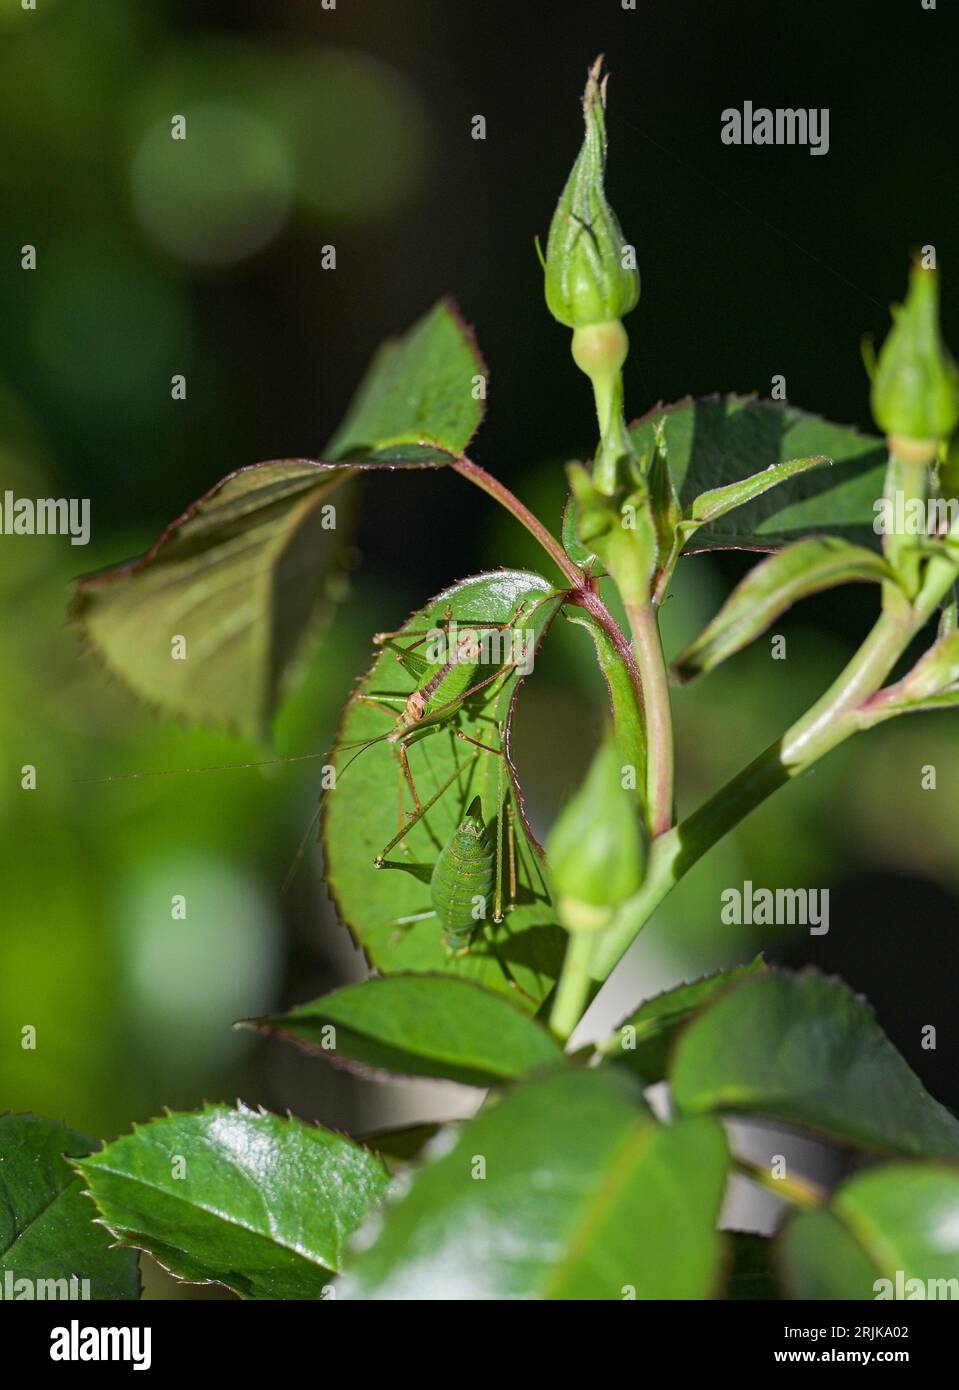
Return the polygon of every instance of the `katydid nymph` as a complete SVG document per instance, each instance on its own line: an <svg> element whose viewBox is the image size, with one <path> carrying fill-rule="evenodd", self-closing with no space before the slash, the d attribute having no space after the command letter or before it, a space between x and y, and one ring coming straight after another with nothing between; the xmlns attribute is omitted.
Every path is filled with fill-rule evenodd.
<svg viewBox="0 0 959 1390"><path fill-rule="evenodd" d="M438 856L430 881L431 900L443 934L444 944L453 954L468 951L472 937L479 923L486 919L490 894L495 882L496 870L494 844L483 818L481 799L476 795L468 808L464 818Z"/></svg>
<svg viewBox="0 0 959 1390"><path fill-rule="evenodd" d="M450 958L469 956L473 942L490 920L495 925L503 920L504 866L504 811L507 818L509 893L508 910L513 906L516 893L516 857L511 804L505 802L501 783L499 808L494 827L488 826L484 820L481 797L474 796L462 818L437 856L429 881L431 909L396 921L394 925L402 927L435 917L441 930L444 949ZM510 985L528 998L533 999L519 984L491 938L489 949ZM490 914L491 895L495 904Z"/></svg>
<svg viewBox="0 0 959 1390"><path fill-rule="evenodd" d="M406 926L435 917L442 932L443 944L449 956L468 955L473 940L491 918L495 924L503 920L503 850L501 834L502 809L493 829L485 823L481 800L478 794L471 801L462 818L437 856L429 881L431 909L395 920L396 926ZM509 838L510 897L506 907L511 907L515 891L515 851L510 807ZM385 864L381 867L400 867Z"/></svg>

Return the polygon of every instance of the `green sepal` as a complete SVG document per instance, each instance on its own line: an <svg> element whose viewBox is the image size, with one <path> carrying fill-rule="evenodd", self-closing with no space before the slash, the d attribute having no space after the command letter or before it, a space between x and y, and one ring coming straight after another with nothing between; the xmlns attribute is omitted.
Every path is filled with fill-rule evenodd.
<svg viewBox="0 0 959 1390"><path fill-rule="evenodd" d="M946 631L919 660L909 673L898 682L881 691L861 708L861 723L867 728L900 714L956 707L959 703L959 631L949 628L946 622Z"/></svg>
<svg viewBox="0 0 959 1390"><path fill-rule="evenodd" d="M900 688L914 698L920 698L941 692L959 682L959 632L954 631L941 637L920 659L910 672L900 683Z"/></svg>
<svg viewBox="0 0 959 1390"><path fill-rule="evenodd" d="M657 545L656 575L654 585L657 597L661 599L679 556L683 542L681 527L683 513L681 503L675 488L669 464L664 418L654 425L654 448L652 458L646 469L650 501L650 508Z"/></svg>
<svg viewBox="0 0 959 1390"><path fill-rule="evenodd" d="M628 493L621 489L612 497L599 490L585 467L575 462L567 465L566 471L578 508L578 539L587 550L598 557L608 573L615 578L624 602L642 604L648 601L658 553L656 527L651 507L649 490L645 480Z"/></svg>

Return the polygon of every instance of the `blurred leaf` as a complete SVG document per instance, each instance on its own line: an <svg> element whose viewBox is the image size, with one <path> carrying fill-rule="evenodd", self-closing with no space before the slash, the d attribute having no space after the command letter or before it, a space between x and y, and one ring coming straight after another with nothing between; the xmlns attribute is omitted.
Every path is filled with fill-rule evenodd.
<svg viewBox="0 0 959 1390"><path fill-rule="evenodd" d="M89 1296L95 1300L138 1300L140 1293L138 1252L113 1247L110 1235L94 1222L95 1210L83 1194L83 1186L64 1158L92 1154L99 1142L54 1122L27 1115L0 1115L0 1286L8 1273L12 1280L28 1279L34 1286L29 1297L44 1297L35 1287L38 1280L89 1280ZM56 1292L47 1297L67 1297Z"/></svg>
<svg viewBox="0 0 959 1390"><path fill-rule="evenodd" d="M780 1258L792 1297L839 1299L914 1298L959 1298L959 1169L936 1165L915 1163L886 1165L853 1177L833 1193L828 1209L799 1213L790 1220L779 1237ZM886 1286L876 1285L881 1278L890 1281ZM909 1280L921 1280L919 1288Z"/></svg>
<svg viewBox="0 0 959 1390"><path fill-rule="evenodd" d="M196 722L225 725L256 741L265 736L305 639L314 631L333 587L326 581L337 557L341 519L330 496L357 468L438 466L464 450L482 418L483 402L472 399L472 375L485 372L470 334L450 304L441 302L402 338L382 346L328 452L337 459L357 459L352 467L297 458L251 465L227 476L172 523L145 556L79 581L73 612L93 647L134 692L146 701ZM174 659L170 643L176 637L185 638L186 659Z"/></svg>
<svg viewBox="0 0 959 1390"><path fill-rule="evenodd" d="M284 679L299 652L304 632L319 619L324 605L324 574L336 555L338 515L325 510L352 470L305 460L283 460L250 466L226 477L172 524L144 557L79 580L73 612L92 647L139 697L195 722L226 725L253 739L263 738L284 689ZM185 659L173 659L173 638L185 638Z"/></svg>
<svg viewBox="0 0 959 1390"><path fill-rule="evenodd" d="M449 609L461 632L472 625L515 624L527 643L529 660L563 599L547 581L529 572L501 570L467 579L442 592L409 620L360 681L344 713L332 759L337 785L324 796L323 837L327 878L340 916L379 972L440 972L472 978L493 990L519 992L530 1007L543 1001L557 975L565 942L551 905L542 854L528 827L509 743L512 708L521 679L518 666L496 661L469 667L477 685L495 675L443 723L420 725L407 750L410 768L422 806L438 797L425 816L408 829L377 870L373 862L398 835L400 806L413 806L393 745L386 742L410 693L424 684L424 675L412 675L397 659L405 644L416 658L429 648L418 636L404 644L403 633L437 631ZM443 945L441 927L432 910L430 884L432 868L475 795L481 795L485 823L495 831L501 788L512 804L516 878L515 904L501 923L489 922L475 936L468 955L451 957ZM509 818L506 819L501 860L504 908L509 896ZM484 746L477 747L452 735L453 728ZM379 739L358 752L355 745Z"/></svg>
<svg viewBox="0 0 959 1390"><path fill-rule="evenodd" d="M877 1274L867 1255L830 1210L823 1208L802 1213L788 1223L775 1243L775 1252L783 1283L789 1296L820 1300L876 1297L872 1286ZM853 1295L842 1290L857 1290Z"/></svg>
<svg viewBox="0 0 959 1390"><path fill-rule="evenodd" d="M732 1261L726 1284L725 1299L732 1300L765 1301L778 1300L780 1296L771 1270L770 1259L773 1243L768 1237L746 1232L736 1231L727 1233L732 1253Z"/></svg>
<svg viewBox="0 0 959 1390"><path fill-rule="evenodd" d="M446 1079L487 1088L563 1061L563 1051L547 1030L501 995L490 993L471 981L442 976L406 974L383 977L348 986L281 1015L250 1020L252 1026L309 1044L331 1061L377 1071Z"/></svg>
<svg viewBox="0 0 959 1390"><path fill-rule="evenodd" d="M714 1111L755 1114L810 1128L840 1142L908 1156L959 1155L959 1121L927 1093L917 1077L877 1025L870 1005L841 982L807 971L799 975L774 970L740 982L709 1005L682 1033L670 1063L673 1100L681 1113L696 1114Z"/></svg>
<svg viewBox="0 0 959 1390"><path fill-rule="evenodd" d="M482 421L485 400L474 398L474 377L486 378L487 370L470 331L451 300L441 300L402 338L386 341L377 352L351 404L346 418L325 452L335 461L383 457L390 462L449 462L443 455L462 455Z"/></svg>
<svg viewBox="0 0 959 1390"><path fill-rule="evenodd" d="M422 1123L376 1131L363 1135L359 1140L365 1147L376 1151L382 1158L391 1172L420 1157L427 1144L434 1138L441 1128L440 1123Z"/></svg>
<svg viewBox="0 0 959 1390"><path fill-rule="evenodd" d="M709 1298L718 1280L722 1244L715 1226L725 1186L728 1156L721 1124L708 1118L661 1126L644 1105L638 1084L620 1071L581 1070L518 1086L499 1104L451 1132L444 1152L433 1145L424 1166L413 1173L402 1201L385 1205L381 1226L361 1233L362 1252L350 1265L336 1292L352 1299L456 1300ZM483 1180L475 1180L480 1159L485 1166Z"/></svg>
<svg viewBox="0 0 959 1390"><path fill-rule="evenodd" d="M247 1298L316 1298L340 1264L346 1241L387 1184L386 1170L377 1158L345 1137L303 1122L239 1106L235 1109L217 1104L191 1114L172 1113L141 1126L75 1165L89 1186L106 1226L119 1237L151 1253L175 1276L191 1282L218 1282Z"/></svg>
<svg viewBox="0 0 959 1390"><path fill-rule="evenodd" d="M665 1078L669 1055L681 1030L695 1014L720 993L747 976L767 971L762 956L758 956L750 963L728 970L718 972L691 983L680 985L645 1001L638 1010L622 1022L600 1049L613 1060L625 1064L638 1073L648 1086ZM626 1028L632 1031L624 1037Z"/></svg>
<svg viewBox="0 0 959 1390"><path fill-rule="evenodd" d="M875 439L788 406L753 398L715 396L697 400L687 398L671 406L658 406L630 427L637 453L653 456L656 426L664 417L672 476L685 510L700 494L740 483L744 478L782 467L787 461L826 456L836 467L802 472L698 530L688 548L692 551L729 548L774 550L811 532L839 533L877 548L873 502L882 495L886 463L885 445Z"/></svg>
<svg viewBox="0 0 959 1390"><path fill-rule="evenodd" d="M678 678L685 681L710 670L750 643L795 602L814 593L849 582L881 582L892 577L881 555L833 537L815 537L794 543L757 564L736 587L716 616L696 639L675 659L672 670Z"/></svg>

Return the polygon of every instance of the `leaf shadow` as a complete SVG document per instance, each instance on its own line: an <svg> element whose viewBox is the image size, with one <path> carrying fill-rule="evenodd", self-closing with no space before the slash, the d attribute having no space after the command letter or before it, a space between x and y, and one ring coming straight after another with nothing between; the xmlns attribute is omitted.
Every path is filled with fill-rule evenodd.
<svg viewBox="0 0 959 1390"><path fill-rule="evenodd" d="M492 959L499 959L511 966L521 966L552 981L558 977L565 950L566 934L558 924L531 925L514 932L509 931L508 916L502 923L489 925L486 930L471 946L471 954Z"/></svg>

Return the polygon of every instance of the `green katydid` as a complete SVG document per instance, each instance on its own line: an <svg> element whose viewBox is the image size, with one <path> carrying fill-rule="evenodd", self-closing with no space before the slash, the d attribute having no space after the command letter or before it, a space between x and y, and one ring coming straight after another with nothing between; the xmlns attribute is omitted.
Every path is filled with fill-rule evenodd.
<svg viewBox="0 0 959 1390"><path fill-rule="evenodd" d="M392 651L401 667L418 683L411 692L358 693L357 700L389 714L395 721L392 729L380 735L336 745L339 752L356 748L355 758L375 743L386 742L397 759L400 781L399 830L374 857L375 868L406 866L386 861L386 855L397 846L407 854L406 836L458 782L463 791L482 752L499 758L495 818L495 849L491 831L482 818L482 798L478 796L447 842L439 845L433 884L433 909L446 923L444 939L468 946L468 924L450 910L457 893L453 867L471 846L489 845L488 866L494 891L492 921L502 922L505 906L513 906L516 890L516 855L512 799L506 788L506 753L502 725L488 711L518 671L528 670L534 635L517 626L528 605L522 600L504 623L455 617L448 605L435 628L411 628L375 634L374 644ZM445 731L476 751L464 761L455 758L453 771L426 801L420 800L407 749ZM488 731L482 739L471 736L459 726L461 714L467 713ZM402 805L404 784L410 791L414 810L405 813ZM423 913L406 920L417 920L431 914ZM486 919L485 910L472 924Z"/></svg>
<svg viewBox="0 0 959 1390"><path fill-rule="evenodd" d="M374 858L376 867L382 867L385 854L403 839L403 831L419 821L459 775L458 767L427 805L421 801L409 763L408 748L446 729L457 739L481 751L503 758L502 731L492 716L484 713L519 669L524 669L531 658L531 637L516 625L527 604L520 602L507 622L499 623L456 620L449 605L435 628L376 633L373 644L392 650L398 663L418 683L411 692L379 691L359 694L356 699L373 708L382 709L394 719L394 727L380 736L337 744L337 751L356 748L358 755L376 742L386 742L396 756L400 771L412 796L413 810L405 819L400 807L400 833ZM499 747L466 733L460 726L460 714L468 708L473 717L492 726L488 737L499 737ZM494 633L512 640L495 642L495 654L489 637ZM399 645L399 637L416 639L407 646ZM425 656L416 649L429 643Z"/></svg>
<svg viewBox="0 0 959 1390"><path fill-rule="evenodd" d="M564 595L538 576L520 571L499 571L469 579L437 596L397 632L378 634L379 656L347 706L334 752L337 786L324 797L323 830L328 882L341 919L350 923L356 937L388 970L433 970L450 964L430 878L457 835L477 794L493 857L489 912L470 932L472 947L456 968L489 987L501 989L503 972L495 954L505 957L520 989L540 1000L551 985L563 944L550 901L542 853L530 830L510 751L516 693L543 634L562 605ZM447 665L450 653L464 647L467 660ZM392 784L397 798L383 794ZM403 768L403 752L413 785ZM369 872L378 860L383 871Z"/></svg>

